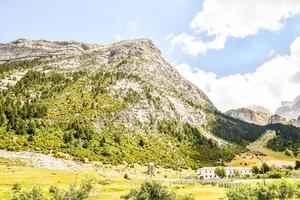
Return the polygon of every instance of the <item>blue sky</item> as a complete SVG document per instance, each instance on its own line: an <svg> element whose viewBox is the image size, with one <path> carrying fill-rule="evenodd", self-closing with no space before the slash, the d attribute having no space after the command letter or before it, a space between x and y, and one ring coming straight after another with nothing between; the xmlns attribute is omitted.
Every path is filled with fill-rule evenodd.
<svg viewBox="0 0 300 200"><path fill-rule="evenodd" d="M162 51L167 60L173 64L185 62L196 68L200 67L206 71L211 71L220 76L236 73L250 72L270 58L269 53L272 49L278 54L285 54L288 52L290 43L300 34L300 17L296 17L287 21L285 28L278 32L262 31L257 35L239 39L234 38L228 40L224 49L220 50L210 50L204 55L193 56L185 53L178 47L170 51L170 45L166 38L169 33L191 32L189 24L196 14L202 7L202 1L196 0L166 0L162 1L152 0L112 0L108 1L100 0L46 0L42 1L38 0L0 0L0 21L1 25L0 38L1 44L20 38L58 40L75 40L108 44L120 39L129 39L145 37L152 39Z"/></svg>
<svg viewBox="0 0 300 200"><path fill-rule="evenodd" d="M225 98L216 98L214 94L210 94L218 81L241 74L245 78L247 73L253 73L265 64L279 57L290 55L290 46L300 34L300 5L300 0L201 0L118 0L42 0L0 0L0 43L6 43L19 38L57 40L75 40L94 43L108 44L120 39L151 38L161 50L164 57L173 65L178 67L180 73L191 75L185 77L203 89L222 111L232 107L244 106L235 99L231 99L227 106L219 105ZM278 91L273 91L272 95L278 99L275 104L268 107L272 110L283 100L290 100L300 93L291 92L278 95ZM246 104L267 104L263 100L258 102L254 99ZM266 81L274 83L272 86L268 85L261 86L267 88L272 88L276 80ZM205 77L193 76L203 72ZM213 83L206 81L213 79ZM244 97L239 96L242 102ZM202 78L200 84L198 78Z"/></svg>
<svg viewBox="0 0 300 200"><path fill-rule="evenodd" d="M139 38L144 37L151 38L169 59L171 61L175 60L176 56L168 55L166 53L168 46L165 36L171 32L179 32L183 30L201 6L201 2L197 1L175 0L154 1L150 0L111 0L107 1L101 0L41 0L0 0L0 21L1 25L0 38L0 42L5 43L20 38L58 40L77 40L87 42L94 42L107 44L116 41L120 35L123 39Z"/></svg>

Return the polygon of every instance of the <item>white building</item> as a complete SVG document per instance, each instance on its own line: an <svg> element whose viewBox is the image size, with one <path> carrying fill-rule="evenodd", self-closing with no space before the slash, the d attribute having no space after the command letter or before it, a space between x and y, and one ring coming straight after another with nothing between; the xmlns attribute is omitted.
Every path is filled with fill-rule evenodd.
<svg viewBox="0 0 300 200"><path fill-rule="evenodd" d="M243 176L250 175L251 177L252 173L253 175L252 168L246 167L224 167L224 168L226 172L226 176L227 178L231 178L234 177L236 172L238 172L239 176ZM198 177L201 179L219 179L218 175L215 174L215 171L216 167L204 167L197 170Z"/></svg>

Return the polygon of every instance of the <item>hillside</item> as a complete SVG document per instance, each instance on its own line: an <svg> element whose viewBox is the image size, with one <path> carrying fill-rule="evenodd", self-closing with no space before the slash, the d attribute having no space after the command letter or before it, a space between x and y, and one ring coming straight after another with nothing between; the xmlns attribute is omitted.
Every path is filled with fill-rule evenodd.
<svg viewBox="0 0 300 200"><path fill-rule="evenodd" d="M260 126L240 121L220 113L201 90L180 76L178 72L162 58L160 52L150 40L146 39L123 41L106 46L85 44L77 42L53 42L42 40L32 41L23 39L7 44L1 44L0 49L0 59L3 63L0 67L1 92L0 103L0 148L17 151L22 150L30 150L83 161L100 161L104 163L118 164L123 163L135 163L146 164L150 161L165 167L175 167L179 165L184 168L191 167L195 168L205 165L219 165L232 159L237 153L245 151L248 143L254 141L271 128L276 130L281 127ZM288 126L280 129L279 136L280 141L286 142L285 148L289 148L289 136L300 139L300 130L293 127ZM292 129L294 135L285 134ZM271 147L279 149L277 143Z"/></svg>
<svg viewBox="0 0 300 200"><path fill-rule="evenodd" d="M235 157L230 163L230 165L235 166L259 166L264 162L271 166L274 165L291 165L295 163L295 161L299 159L299 156L289 156L287 155L283 152L278 152L270 149L266 147L266 146L270 140L274 139L276 137L276 133L273 131L267 131L267 132L255 141L246 146L248 150L249 148L249 151Z"/></svg>

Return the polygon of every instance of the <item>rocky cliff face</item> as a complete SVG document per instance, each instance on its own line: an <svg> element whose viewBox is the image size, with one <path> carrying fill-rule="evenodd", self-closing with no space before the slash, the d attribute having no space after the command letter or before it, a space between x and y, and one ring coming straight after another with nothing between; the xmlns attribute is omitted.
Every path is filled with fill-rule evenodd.
<svg viewBox="0 0 300 200"><path fill-rule="evenodd" d="M95 45L77 42L75 41L67 41L61 42L57 41L35 40L18 39L18 40L12 42L7 44L0 44L0 63L4 63L10 61L22 60L27 59L31 59L39 57L43 57L57 55L71 55L78 54L89 51L94 49L101 48L101 45Z"/></svg>
<svg viewBox="0 0 300 200"><path fill-rule="evenodd" d="M226 112L226 114L234 118L250 123L252 123L260 125L264 125L268 124L271 116L271 114L263 112L258 111L254 111L250 109L246 108L240 108L238 109L232 109Z"/></svg>
<svg viewBox="0 0 300 200"><path fill-rule="evenodd" d="M293 119L297 120L300 115L300 97L299 95L296 99L290 102L282 102L282 106L280 107L276 110L276 114L278 114L292 120Z"/></svg>
<svg viewBox="0 0 300 200"><path fill-rule="evenodd" d="M250 106L252 107L245 108L233 109L226 112L226 114L237 119L250 123L256 124L259 125L264 125L277 123L286 124L291 124L296 125L295 122L293 122L284 117L281 116L277 114L272 114L266 109L264 109L261 107L254 106L256 107Z"/></svg>

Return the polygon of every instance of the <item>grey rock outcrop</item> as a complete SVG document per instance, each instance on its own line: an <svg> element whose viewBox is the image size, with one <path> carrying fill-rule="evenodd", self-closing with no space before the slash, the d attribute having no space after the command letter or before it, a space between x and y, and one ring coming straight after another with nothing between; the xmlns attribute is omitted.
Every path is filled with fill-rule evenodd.
<svg viewBox="0 0 300 200"><path fill-rule="evenodd" d="M300 96L298 96L295 100L288 102L289 101L283 102L282 101L282 106L280 107L276 110L276 114L278 114L292 120L293 119L297 120L298 118L299 120L300 112Z"/></svg>
<svg viewBox="0 0 300 200"><path fill-rule="evenodd" d="M226 114L234 118L250 123L252 123L260 125L264 125L268 124L271 116L271 114L263 112L258 111L254 111L248 108L240 108L236 109L232 109L226 112Z"/></svg>
<svg viewBox="0 0 300 200"><path fill-rule="evenodd" d="M226 114L232 117L246 122L255 124L260 125L264 125L276 123L297 125L295 122L277 114L273 114L271 113L266 109L260 106L251 106L246 108L232 109L226 112Z"/></svg>
<svg viewBox="0 0 300 200"><path fill-rule="evenodd" d="M7 44L0 44L0 63L4 63L10 61L30 59L41 57L51 56L64 54L65 55L71 55L78 54L95 49L101 48L101 45L91 44L82 43L74 41L57 41L35 40L19 39Z"/></svg>

